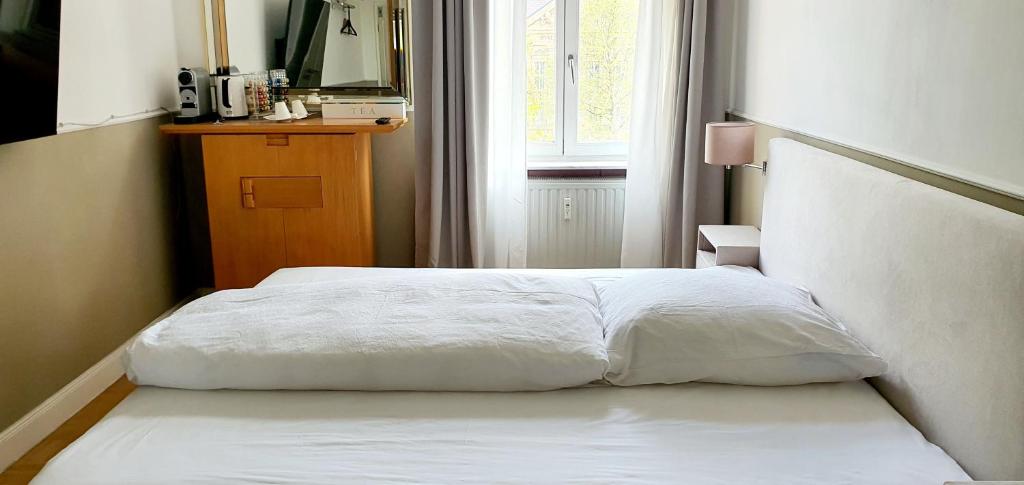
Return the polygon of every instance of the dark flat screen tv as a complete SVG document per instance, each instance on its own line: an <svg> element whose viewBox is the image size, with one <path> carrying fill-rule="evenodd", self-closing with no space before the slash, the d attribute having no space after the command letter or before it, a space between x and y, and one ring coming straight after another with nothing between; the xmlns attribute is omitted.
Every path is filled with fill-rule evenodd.
<svg viewBox="0 0 1024 485"><path fill-rule="evenodd" d="M57 98L60 34L60 0L0 0L0 91L3 95L3 110L15 115L10 118L0 119L0 144L16 142L55 134L57 123Z"/></svg>

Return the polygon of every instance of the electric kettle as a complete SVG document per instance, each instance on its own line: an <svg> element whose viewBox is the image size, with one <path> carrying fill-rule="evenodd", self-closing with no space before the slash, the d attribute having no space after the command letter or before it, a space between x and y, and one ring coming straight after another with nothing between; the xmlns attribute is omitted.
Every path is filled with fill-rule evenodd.
<svg viewBox="0 0 1024 485"><path fill-rule="evenodd" d="M248 117L248 110L245 95L245 80L244 76L238 75L217 76L215 83L216 87L217 109L219 115L223 118L227 119Z"/></svg>

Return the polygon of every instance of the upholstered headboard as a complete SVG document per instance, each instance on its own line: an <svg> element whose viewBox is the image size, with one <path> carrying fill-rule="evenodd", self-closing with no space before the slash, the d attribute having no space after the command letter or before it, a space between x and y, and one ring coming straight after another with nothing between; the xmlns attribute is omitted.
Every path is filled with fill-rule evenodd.
<svg viewBox="0 0 1024 485"><path fill-rule="evenodd" d="M889 372L872 382L881 393L930 440L943 448L977 480L1024 480L1024 217L786 139L772 139L770 145L762 227L761 268L765 275L807 287L821 306L844 321L852 332L889 362Z"/></svg>

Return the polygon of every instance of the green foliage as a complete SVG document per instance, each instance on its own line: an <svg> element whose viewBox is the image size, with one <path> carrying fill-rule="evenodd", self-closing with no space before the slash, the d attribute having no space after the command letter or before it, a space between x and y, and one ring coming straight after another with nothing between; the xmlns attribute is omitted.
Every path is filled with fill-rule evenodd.
<svg viewBox="0 0 1024 485"><path fill-rule="evenodd" d="M580 67L580 94L577 138L579 142L626 142L629 138L629 131L636 38L639 4L638 0L581 0L579 61Z"/></svg>
<svg viewBox="0 0 1024 485"><path fill-rule="evenodd" d="M526 50L527 68L527 139L531 142L554 142L556 118L556 28L557 14L554 1L551 2L527 20Z"/></svg>
<svg viewBox="0 0 1024 485"><path fill-rule="evenodd" d="M629 124L631 108L636 33L640 0L580 0L580 34L578 56L579 93L577 137L579 143L626 142L629 138ZM528 140L532 142L554 142L556 129L556 66L560 59L556 59L557 15L554 0L527 19L527 114Z"/></svg>

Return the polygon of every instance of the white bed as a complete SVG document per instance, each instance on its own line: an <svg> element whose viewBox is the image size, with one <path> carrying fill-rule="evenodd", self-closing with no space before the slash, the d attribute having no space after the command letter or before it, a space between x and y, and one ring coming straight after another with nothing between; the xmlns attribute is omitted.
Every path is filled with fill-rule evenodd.
<svg viewBox="0 0 1024 485"><path fill-rule="evenodd" d="M782 387L755 387L697 383L666 386L598 387L520 393L440 392L195 391L144 387L133 393L92 430L51 462L33 484L174 483L643 483L930 484L969 478L956 462L921 436L867 382L854 382ZM364 268L296 268L279 270L257 286L263 287L408 274L415 270ZM581 277L599 286L645 270L517 270L513 273Z"/></svg>
<svg viewBox="0 0 1024 485"><path fill-rule="evenodd" d="M863 381L784 387L754 387L708 384L575 389L535 393L448 393L233 391L191 391L141 387L81 439L59 455L33 483L40 484L327 483L645 483L730 484L745 483L818 484L822 483L932 485L968 477L952 459L927 441Z"/></svg>
<svg viewBox="0 0 1024 485"><path fill-rule="evenodd" d="M755 483L932 484L969 479L965 469L980 479L1021 479L1022 420L1021 353L1024 308L1024 219L794 142L773 140L761 258L763 271L769 277L807 287L825 310L834 313L891 364L873 386L863 381L771 387L695 383L618 388L597 386L544 392L204 391L142 387L130 396L97 425L48 464L33 483L540 483ZM340 268L280 269L259 287L342 280L377 275L400 276L409 270ZM524 270L517 273L582 277L599 287L641 270ZM968 241L975 250L961 250Z"/></svg>

